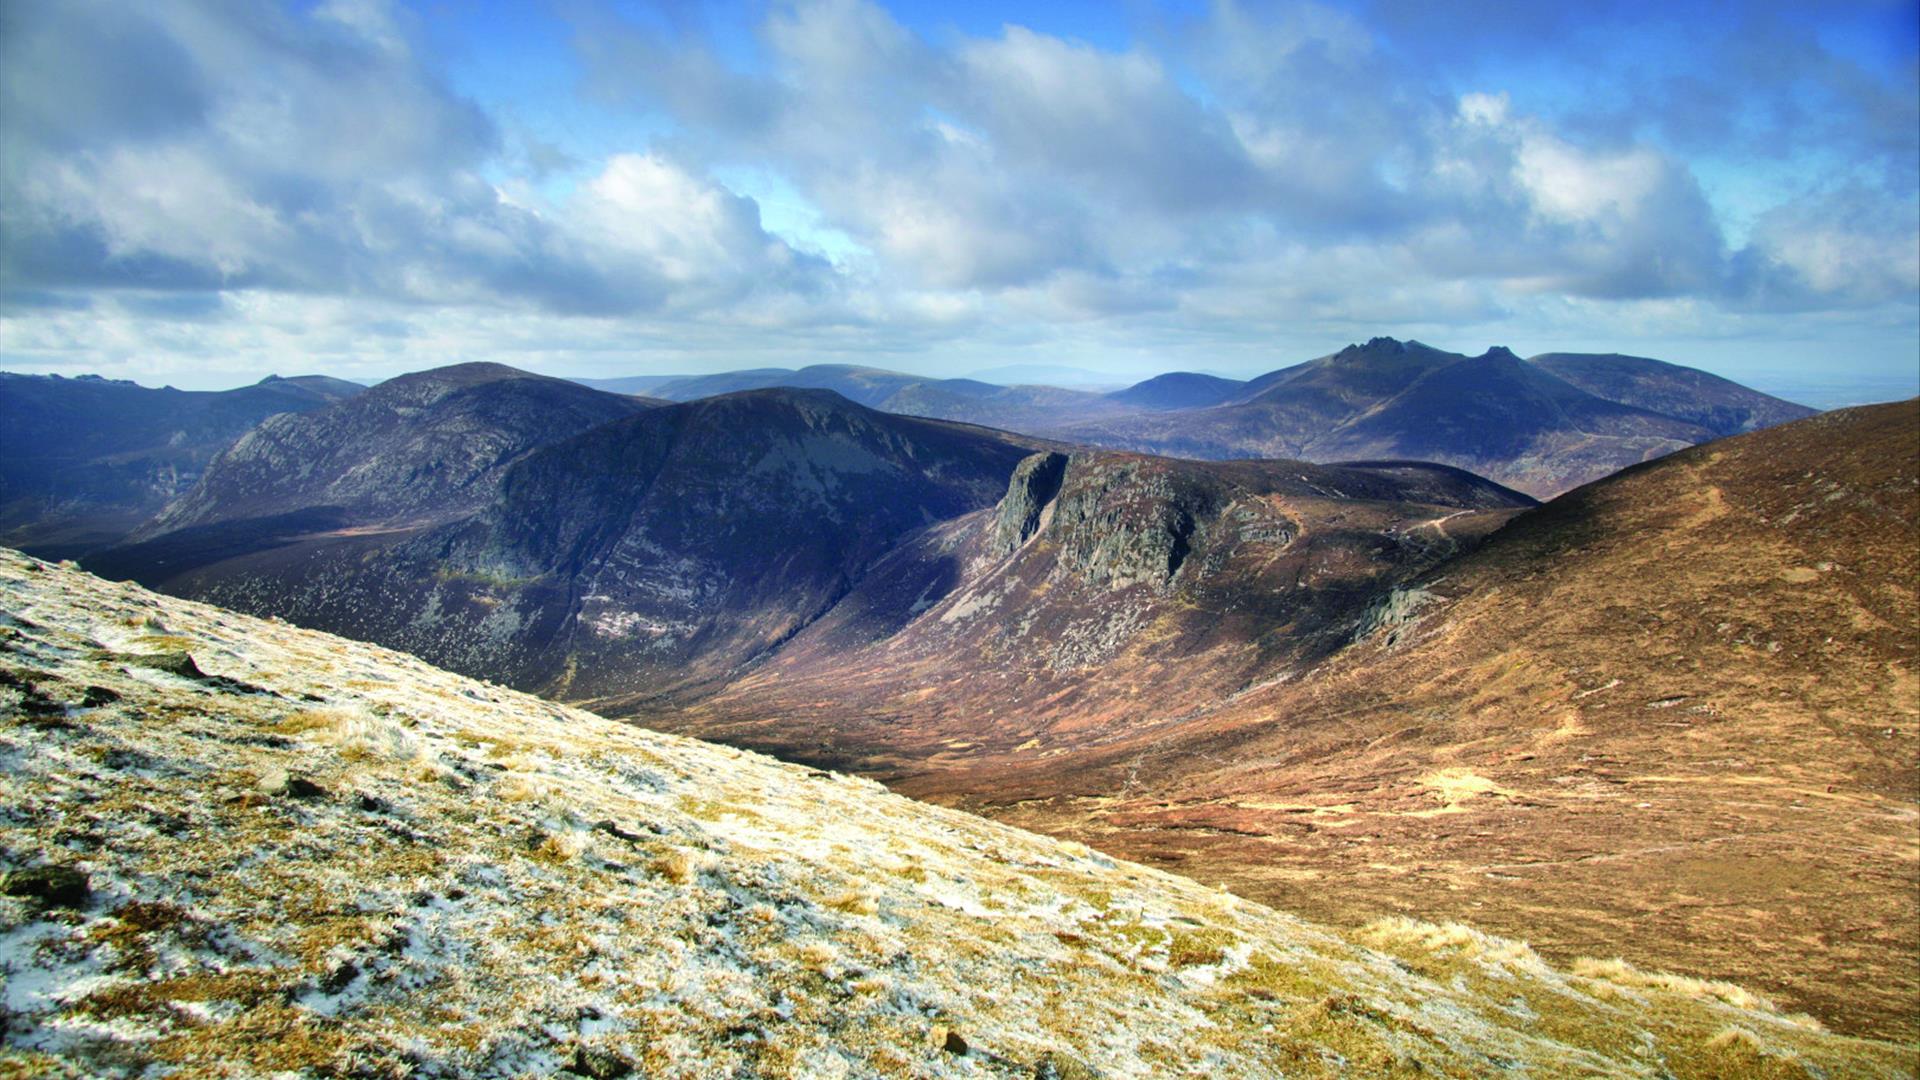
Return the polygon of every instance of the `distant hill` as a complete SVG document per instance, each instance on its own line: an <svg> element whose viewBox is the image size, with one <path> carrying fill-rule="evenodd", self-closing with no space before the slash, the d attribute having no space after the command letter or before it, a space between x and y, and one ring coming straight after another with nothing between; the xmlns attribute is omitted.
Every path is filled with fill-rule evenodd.
<svg viewBox="0 0 1920 1080"><path fill-rule="evenodd" d="M0 373L0 542L55 557L76 556L116 541L193 484L212 457L263 419L276 414L309 412L354 395L365 388L326 376L269 377L251 386L216 392L146 388L129 381Z"/></svg>
<svg viewBox="0 0 1920 1080"><path fill-rule="evenodd" d="M656 376L636 376L613 378L576 378L571 380L582 385L612 393L645 396L653 396L652 392L655 387L681 379L686 376L658 375Z"/></svg>
<svg viewBox="0 0 1920 1080"><path fill-rule="evenodd" d="M999 386L969 379L932 379L848 364L751 370L704 376L593 380L594 385L681 401L746 389L781 387L830 389L858 403L888 412L955 420L1087 445L1206 460L1297 459L1324 463L1362 459L1418 459L1461 467L1537 497L1550 497L1627 466L1714 438L1807 416L1813 411L1694 369L1634 357L1551 354L1524 362L1503 347L1472 358L1415 342L1382 337L1242 382L1195 372L1171 372L1107 394L1035 385Z"/></svg>
<svg viewBox="0 0 1920 1080"><path fill-rule="evenodd" d="M1155 410L1201 408L1221 404L1238 396L1245 391L1247 384L1243 381L1190 372L1173 372L1154 377L1107 395L1111 400Z"/></svg>
<svg viewBox="0 0 1920 1080"><path fill-rule="evenodd" d="M636 392L671 401L685 401L747 390L780 388L829 390L860 405L902 415L951 420L1021 432L1039 432L1058 426L1064 419L1125 414L1133 407L1090 391L1035 385L1002 386L969 378L934 379L874 368L827 364L796 369L753 369L702 376L647 377L631 380L580 380L587 384Z"/></svg>
<svg viewBox="0 0 1920 1080"><path fill-rule="evenodd" d="M1471 359L1414 342L1380 338L1251 380L1221 404L1136 415L1075 420L1047 431L1056 437L1152 452L1213 459L1284 457L1326 462L1373 457L1428 460L1467 469L1538 497L1548 497L1624 467L1713 438L1716 430L1691 420L1590 393L1543 366L1530 365L1502 348ZM1673 408L1690 401L1695 414L1711 413L1708 399L1678 390L1660 399ZM1700 394L1722 395L1722 389L1702 382Z"/></svg>
<svg viewBox="0 0 1920 1080"><path fill-rule="evenodd" d="M1554 353L1531 357L1529 362L1594 395L1607 400L1671 416L1694 423L1723 436L1752 431L1813 415L1815 410L1768 395L1706 372L1647 358L1609 354Z"/></svg>
<svg viewBox="0 0 1920 1080"><path fill-rule="evenodd" d="M1068 365L1029 363L1004 365L970 372L964 378L1006 386L1041 385L1083 389L1113 387L1126 381L1103 372Z"/></svg>

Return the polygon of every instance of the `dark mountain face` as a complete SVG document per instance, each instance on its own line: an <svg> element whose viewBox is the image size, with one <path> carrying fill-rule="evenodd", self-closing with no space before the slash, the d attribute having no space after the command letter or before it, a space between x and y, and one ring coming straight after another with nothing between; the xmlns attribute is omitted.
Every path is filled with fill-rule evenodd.
<svg viewBox="0 0 1920 1080"><path fill-rule="evenodd" d="M129 382L88 377L28 376L0 373L0 542L53 558L79 555L119 539L191 486L214 455L268 416L316 410L360 392L363 386L321 376L271 377L255 385L217 393L145 388Z"/></svg>
<svg viewBox="0 0 1920 1080"><path fill-rule="evenodd" d="M1558 353L1532 357L1528 362L1599 398L1679 418L1725 436L1761 429L1813 415L1815 410L1756 391L1710 373L1652 359L1614 354L1582 354Z"/></svg>
<svg viewBox="0 0 1920 1080"><path fill-rule="evenodd" d="M352 506L409 513L425 504L443 514L437 523L399 517L380 529L317 529L299 517L328 502L260 501L286 456L258 457L246 485L206 484L206 522L102 557L101 569L162 584L171 590L408 649L447 666L583 699L677 693L727 673L777 645L833 605L875 561L910 531L989 505L1004 492L1008 473L1037 444L1017 436L879 413L822 391L756 391L640 412L544 447L492 472L482 469L449 497L432 466L444 451L432 424L412 426L412 438L379 457L391 478L382 503ZM225 530L257 530L263 510L277 512L273 543L218 543ZM310 499L338 502L336 482L304 487ZM441 418L471 443L471 413ZM337 440L364 446L344 428L317 428ZM187 547L220 555L212 561L182 557ZM334 461L332 452L308 452L301 460ZM217 501L235 491L240 510Z"/></svg>
<svg viewBox="0 0 1920 1080"><path fill-rule="evenodd" d="M1245 382L1192 372L1174 372L1154 377L1107 395L1109 400L1153 410L1200 408L1221 404L1244 392L1247 386Z"/></svg>
<svg viewBox="0 0 1920 1080"><path fill-rule="evenodd" d="M200 482L142 529L136 539L147 539L186 528L328 510L340 526L418 524L468 514L492 498L494 479L509 465L537 447L646 409L646 402L492 364L465 364L393 378L322 411L276 417L248 433L213 460Z"/></svg>

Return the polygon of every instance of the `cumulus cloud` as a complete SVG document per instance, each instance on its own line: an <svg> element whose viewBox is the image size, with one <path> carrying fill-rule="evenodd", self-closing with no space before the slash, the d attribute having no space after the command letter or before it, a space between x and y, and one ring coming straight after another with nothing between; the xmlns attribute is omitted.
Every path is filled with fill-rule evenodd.
<svg viewBox="0 0 1920 1080"><path fill-rule="evenodd" d="M573 144L524 113L505 120L452 90L423 49L414 16L378 0L331 0L309 8L199 0L136 6L97 0L18 0L0 9L0 283L9 311L0 346L14 355L172 347L440 356L452 347L593 357L658 346L690 357L954 349L961 343L1160 342L1236 347L1300 327L1382 329L1587 317L1609 305L1673 320L1889 308L1908 326L1920 277L1920 212L1915 209L1920 107L1912 87L1825 48L1784 6L1731 10L1697 57L1652 72L1611 60L1604 28L1663 41L1657 15L1632 5L1504 10L1480 64L1453 64L1473 12L1385 1L1362 9L1218 0L1202 14L1148 21L1120 50L1023 25L924 36L873 0L780 0L758 18L745 45L676 7L638 18L590 5L568 10L582 93L644 134ZM832 261L745 196L718 177L769 176L813 229L835 237ZM1772 188L1745 198L1737 227L1698 162L1770 161ZM1576 106L1505 73L1559 38Z"/></svg>
<svg viewBox="0 0 1920 1080"><path fill-rule="evenodd" d="M803 286L816 263L760 229L756 206L658 156L616 155L575 205L545 206L512 198L485 177L503 150L493 119L432 76L410 47L400 19L382 4L333 2L299 15L263 5L173 4L136 8L87 0L9 4L0 45L0 136L10 150L0 171L0 272L11 287L263 290L431 305L507 304L563 313L640 313L694 297L719 305L761 288Z"/></svg>

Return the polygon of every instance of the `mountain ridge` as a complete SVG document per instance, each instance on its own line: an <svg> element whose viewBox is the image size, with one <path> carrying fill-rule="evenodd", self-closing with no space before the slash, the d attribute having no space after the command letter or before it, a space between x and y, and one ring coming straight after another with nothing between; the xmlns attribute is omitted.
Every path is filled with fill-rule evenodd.
<svg viewBox="0 0 1920 1080"><path fill-rule="evenodd" d="M0 541L62 556L83 554L116 542L191 487L211 459L256 424L275 414L315 410L358 393L363 387L323 376L269 377L249 386L214 392L147 388L121 379L0 374Z"/></svg>

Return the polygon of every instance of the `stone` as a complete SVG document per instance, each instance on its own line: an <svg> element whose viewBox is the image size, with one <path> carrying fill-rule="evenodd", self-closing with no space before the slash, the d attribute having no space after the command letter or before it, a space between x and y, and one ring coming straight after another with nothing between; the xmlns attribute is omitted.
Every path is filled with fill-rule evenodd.
<svg viewBox="0 0 1920 1080"><path fill-rule="evenodd" d="M0 891L9 896L38 900L50 907L80 908L90 894L90 882L87 874L69 867L55 866L41 866L8 872L0 882Z"/></svg>

